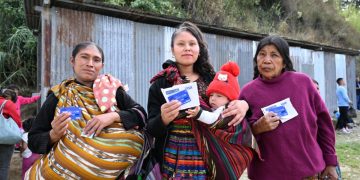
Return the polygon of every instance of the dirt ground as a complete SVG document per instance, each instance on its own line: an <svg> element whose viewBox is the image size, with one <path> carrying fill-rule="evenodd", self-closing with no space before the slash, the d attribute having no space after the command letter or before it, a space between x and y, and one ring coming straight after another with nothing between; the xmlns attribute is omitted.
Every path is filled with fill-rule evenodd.
<svg viewBox="0 0 360 180"><path fill-rule="evenodd" d="M22 158L20 157L20 153L16 152L15 152L12 157L10 168L9 176L9 180L21 180L22 166Z"/></svg>

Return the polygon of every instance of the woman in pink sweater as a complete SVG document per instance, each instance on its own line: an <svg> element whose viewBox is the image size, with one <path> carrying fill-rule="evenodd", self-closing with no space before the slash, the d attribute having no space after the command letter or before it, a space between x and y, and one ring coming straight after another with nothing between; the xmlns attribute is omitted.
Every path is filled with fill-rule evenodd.
<svg viewBox="0 0 360 180"><path fill-rule="evenodd" d="M314 87L311 79L306 74L295 72L289 54L289 45L283 38L276 36L268 36L259 42L254 59L254 80L245 85L242 90L239 98L248 102L251 113L247 113L247 119L251 125L252 131L257 140L263 160L255 157L248 170L249 179L273 180L274 179L291 180L314 179L329 179L334 180L338 178L335 167L338 164L335 149L335 136L331 118L325 104L317 91Z"/></svg>
<svg viewBox="0 0 360 180"><path fill-rule="evenodd" d="M15 103L16 107L16 111L17 111L20 117L21 117L21 105L30 104L36 102L39 98L40 100L40 96L39 95L30 97L24 97L19 95L19 92L20 90L18 86L14 84L9 84L11 85L7 86L7 89L11 89L15 91L17 95L17 101Z"/></svg>

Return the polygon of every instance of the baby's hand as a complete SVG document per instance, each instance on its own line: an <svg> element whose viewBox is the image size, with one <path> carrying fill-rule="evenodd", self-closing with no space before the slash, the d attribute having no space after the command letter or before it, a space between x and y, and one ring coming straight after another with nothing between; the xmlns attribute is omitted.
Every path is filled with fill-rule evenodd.
<svg viewBox="0 0 360 180"><path fill-rule="evenodd" d="M186 111L187 115L188 113L187 118L191 118L196 117L200 110L200 107L198 106L194 107L196 108L187 109Z"/></svg>

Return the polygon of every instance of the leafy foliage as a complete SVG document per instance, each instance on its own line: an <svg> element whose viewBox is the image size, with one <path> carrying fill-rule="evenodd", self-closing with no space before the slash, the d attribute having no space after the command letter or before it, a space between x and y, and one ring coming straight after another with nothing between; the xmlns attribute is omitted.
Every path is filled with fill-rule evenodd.
<svg viewBox="0 0 360 180"><path fill-rule="evenodd" d="M217 0L206 1L192 0L117 0L126 2L117 5L129 7L155 13L170 15L202 23L211 24L215 26L227 27L254 32L272 34L277 34L295 39L322 43L334 46L350 48L360 49L360 45L359 14L350 8L355 7L359 9L360 0L323 0L319 1L309 0ZM347 21L340 15L347 12L340 12L338 6L348 9L351 15L345 16ZM104 0L107 1L116 1L114 0Z"/></svg>
<svg viewBox="0 0 360 180"><path fill-rule="evenodd" d="M31 31L25 26L25 16L23 4L23 0L11 0L7 1L0 1L0 22L3 26L0 26L0 86L4 86L8 84L12 83L24 86L29 86L34 88L36 84L36 39L33 35Z"/></svg>
<svg viewBox="0 0 360 180"><path fill-rule="evenodd" d="M360 9L360 0L340 0L340 5L341 3L342 8L347 8L349 6L353 6L359 9Z"/></svg>
<svg viewBox="0 0 360 180"><path fill-rule="evenodd" d="M136 0L132 2L131 1L130 7L143 10L146 11L154 12L160 14L178 16L176 17L180 17L184 16L182 11L174 6L172 1L168 0L160 0L162 1L156 0Z"/></svg>
<svg viewBox="0 0 360 180"><path fill-rule="evenodd" d="M345 7L342 7L341 12L342 16L344 16L346 21L350 23L356 30L360 32L360 1L357 2L359 3L358 6L355 2L355 4L351 4Z"/></svg>
<svg viewBox="0 0 360 180"><path fill-rule="evenodd" d="M126 3L126 1L125 0L105 0L103 1L109 4L116 5L124 6Z"/></svg>

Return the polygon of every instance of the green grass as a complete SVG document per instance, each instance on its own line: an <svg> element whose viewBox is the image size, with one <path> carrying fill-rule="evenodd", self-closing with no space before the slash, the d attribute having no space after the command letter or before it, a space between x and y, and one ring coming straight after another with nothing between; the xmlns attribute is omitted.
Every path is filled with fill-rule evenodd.
<svg viewBox="0 0 360 180"><path fill-rule="evenodd" d="M336 148L338 159L339 161L343 179L358 179L360 176L360 137L359 132L360 134L359 127L350 134L351 135L337 134L336 139L337 143L336 144Z"/></svg>
<svg viewBox="0 0 360 180"><path fill-rule="evenodd" d="M359 164L360 159L359 154L360 156L360 143L341 143L336 146L336 147L340 162L345 162L346 164L347 165L353 168L356 168L360 170L360 162Z"/></svg>

